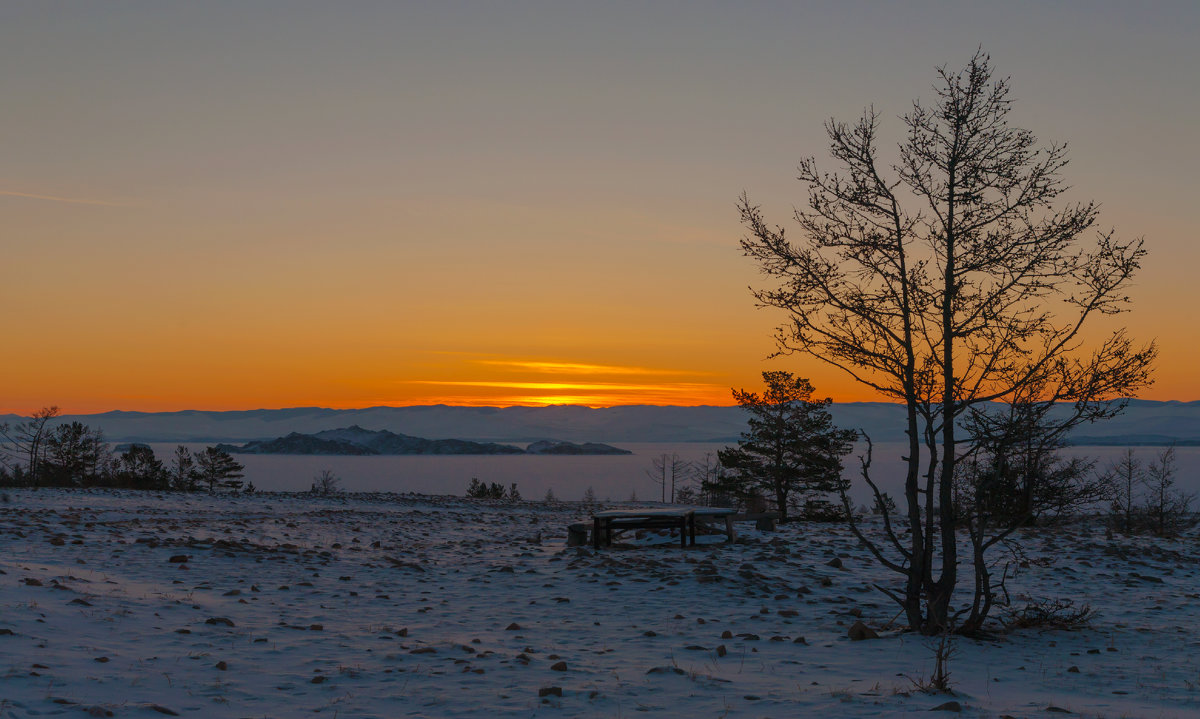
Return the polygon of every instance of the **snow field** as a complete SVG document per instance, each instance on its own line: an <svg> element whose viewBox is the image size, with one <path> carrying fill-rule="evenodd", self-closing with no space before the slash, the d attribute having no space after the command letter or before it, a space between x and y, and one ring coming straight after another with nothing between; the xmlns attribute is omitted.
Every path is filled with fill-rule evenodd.
<svg viewBox="0 0 1200 719"><path fill-rule="evenodd" d="M1106 538L1098 520L1024 535L1026 557L1008 586L1014 597L1069 598L1101 610L1091 629L1080 631L1015 630L994 641L955 640L950 667L954 696L921 693L914 686L933 671L933 641L896 630L897 607L872 586L893 581L840 525L792 524L768 534L743 523L736 545L715 535L684 551L666 537L646 537L602 551L565 547L566 526L587 517L579 503L493 503L414 495L362 494L325 498L296 494L220 497L105 491L20 490L0 506L0 716L259 717L687 716L776 717L822 715L884 717L930 710L953 700L967 717L1061 716L1059 709L1090 717L1188 717L1200 714L1200 544L1195 536L1172 540ZM878 640L850 641L846 630L860 619L883 635Z"/></svg>

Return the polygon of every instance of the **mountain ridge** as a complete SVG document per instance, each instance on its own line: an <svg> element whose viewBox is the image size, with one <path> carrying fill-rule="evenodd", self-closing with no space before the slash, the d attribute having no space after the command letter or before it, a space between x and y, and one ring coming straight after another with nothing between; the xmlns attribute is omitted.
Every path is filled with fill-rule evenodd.
<svg viewBox="0 0 1200 719"><path fill-rule="evenodd" d="M269 440L252 440L241 446L222 443L217 448L230 453L247 454L333 455L507 455L521 454L544 455L596 455L631 454L632 452L604 444L588 442L581 444L558 440L543 440L532 443L524 449L511 445L492 442L477 442L459 439L429 439L383 430L369 430L356 425L308 434L294 432Z"/></svg>
<svg viewBox="0 0 1200 719"><path fill-rule="evenodd" d="M230 442L265 441L295 432L309 435L355 424L418 437L441 437L481 442L513 442L525 444L551 439L575 442L734 442L746 427L746 413L737 406L691 406L626 405L607 408L562 405L543 407L473 407L442 405L421 405L406 407L383 406L355 409L308 407L222 411L184 410L163 413L116 410L102 413L64 416L54 422L79 421L101 430L113 442ZM1080 443L1122 444L1122 439L1186 443L1200 442L1200 401L1131 400L1125 414L1111 420L1081 427L1075 433ZM838 426L865 429L874 441L904 441L902 406L884 402L833 403L831 410ZM26 418L5 414L0 422L19 422Z"/></svg>

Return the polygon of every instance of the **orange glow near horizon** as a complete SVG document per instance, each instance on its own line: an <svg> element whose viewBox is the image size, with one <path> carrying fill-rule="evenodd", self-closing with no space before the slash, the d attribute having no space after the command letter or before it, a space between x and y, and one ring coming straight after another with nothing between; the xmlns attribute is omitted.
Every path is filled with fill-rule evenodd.
<svg viewBox="0 0 1200 719"><path fill-rule="evenodd" d="M771 3L750 14L734 3L710 3L685 13L656 3L568 3L550 12L482 2L469 23L446 3L363 3L353 11L265 0L258 3L86 3L86 10L64 12L58 3L7 3L0 28L0 58L6 66L5 153L0 188L3 229L0 293L5 345L0 357L0 413L26 414L53 404L68 413L429 405L731 405L731 388L758 389L762 370L789 370L838 403L882 399L843 372L809 356L771 357L781 312L758 309L749 289L771 281L742 252L737 196L743 191L795 239L791 211L808 197L793 168L811 155L823 171L838 171L824 127L829 117L852 122L869 105L880 110L880 151L892 152L907 130L897 115L930 97L938 66L960 67L982 42L1000 77L1012 77L1014 125L1071 148L1062 203L1101 202L1100 225L1125 238L1144 235L1148 252L1131 290L1131 313L1114 318L1137 340L1159 339L1161 353L1149 399L1200 400L1200 330L1193 317L1200 246L1194 237L1195 168L1180 152L1194 147L1200 94L1179 91L1194 86L1196 6L1182 2L1135 15L1112 7L1089 12L1089 33L1061 33L1076 20L1072 8L1047 8L1037 24L1001 3L956 4L955 11L879 2L870 24L843 4ZM888 39L897 22L906 26L906 43Z"/></svg>
<svg viewBox="0 0 1200 719"><path fill-rule="evenodd" d="M839 379L837 371L812 359L798 356L751 364L740 372L685 370L553 360L512 359L493 357L482 359L450 352L451 358L441 356L434 362L416 362L412 370L438 379L393 379L364 373L349 381L335 373L286 371L267 376L244 372L227 374L198 396L188 368L175 376L154 378L150 364L133 381L151 383L160 388L159 394L97 394L89 398L85 389L96 376L72 375L80 381L74 401L69 397L28 398L24 404L8 401L0 412L26 416L42 406L57 405L65 414L88 414L109 411L247 410L313 406L340 409L355 409L380 406L452 405L482 407L577 405L595 408L625 405L726 406L733 404L730 389L759 389L762 369L786 369L813 381L819 397L831 396L835 402L888 401L846 377ZM1165 393L1152 391L1141 394L1146 399L1181 399ZM695 382L701 373L707 382ZM161 390L172 385L173 392Z"/></svg>

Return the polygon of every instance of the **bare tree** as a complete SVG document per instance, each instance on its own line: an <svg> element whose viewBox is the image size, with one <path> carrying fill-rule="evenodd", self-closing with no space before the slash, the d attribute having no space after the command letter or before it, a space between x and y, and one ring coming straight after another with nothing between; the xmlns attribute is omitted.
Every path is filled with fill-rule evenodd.
<svg viewBox="0 0 1200 719"><path fill-rule="evenodd" d="M34 484L38 482L42 463L45 457L45 441L50 430L47 423L61 413L56 405L38 410L27 420L12 426L6 424L0 425L0 450L19 464L15 465L19 470L23 470L29 483Z"/></svg>
<svg viewBox="0 0 1200 719"><path fill-rule="evenodd" d="M706 452L703 457L692 462L692 472L691 481L696 493L695 501L706 506L712 506L712 498L710 490L713 484L717 480L720 466L716 455L712 452Z"/></svg>
<svg viewBox="0 0 1200 719"><path fill-rule="evenodd" d="M1184 527L1186 518L1189 513L1193 495L1175 490L1175 447L1171 446L1162 450L1159 454L1148 466L1143 479L1146 490L1145 515L1152 531L1160 537L1174 534Z"/></svg>
<svg viewBox="0 0 1200 719"><path fill-rule="evenodd" d="M803 237L795 243L743 195L739 207L749 234L741 242L746 254L756 260L772 284L754 293L761 305L785 309L789 318L777 334L780 353L804 352L839 368L860 383L905 406L907 443L903 515L885 515L886 539L878 543L851 525L877 559L902 577L903 587L890 593L904 609L910 627L935 635L950 626L958 563L954 490L955 467L966 448L957 420L971 408L990 402L1019 400L1024 388L1040 386L1039 400L1092 409L1132 394L1148 384L1155 345L1136 346L1120 329L1086 352L1081 331L1092 317L1123 312L1128 302L1126 290L1145 253L1142 240L1120 241L1108 230L1085 242L1098 217L1094 203L1054 206L1066 188L1060 174L1067 162L1065 144L1040 147L1032 132L1009 125L1011 105L1008 79L994 79L988 56L979 50L960 73L938 68L937 100L930 106L917 101L903 119L907 132L891 162L880 157L878 112L869 108L855 124L831 120L826 125L831 154L842 171L824 172L811 157L800 162L799 178L809 189L807 208L794 212ZM864 478L880 497L864 459Z"/></svg>
<svg viewBox="0 0 1200 719"><path fill-rule="evenodd" d="M964 428L969 449L957 461L955 481L955 515L960 525L966 527L972 549L974 588L969 614L958 626L962 633L978 632L995 604L1008 604L1004 584L1008 572L1003 572L998 580L993 577L993 564L986 555L994 547L1010 540L1017 530L1047 516L1060 516L1093 506L1108 495L1108 480L1094 472L1095 462L1081 457L1063 458L1059 453L1068 431L1079 424L1108 416L1114 405L1100 404L1057 417L1054 401L1031 399L1043 395L1042 388L1034 384L1023 389L1014 401L998 406L976 406L969 409Z"/></svg>
<svg viewBox="0 0 1200 719"><path fill-rule="evenodd" d="M104 483L112 469L111 451L100 430L95 430L77 421L55 426L52 430L45 431L41 441L44 451L39 467L39 483L57 486L88 486Z"/></svg>
<svg viewBox="0 0 1200 719"><path fill-rule="evenodd" d="M314 476L311 488L312 493L324 495L338 494L341 481L340 477L330 469L323 469Z"/></svg>
<svg viewBox="0 0 1200 719"><path fill-rule="evenodd" d="M680 458L677 453L672 452L653 459L651 468L646 470L646 476L661 487L661 502L666 503L675 503L676 486L686 482L690 469L690 463Z"/></svg>
<svg viewBox="0 0 1200 719"><path fill-rule="evenodd" d="M1119 530L1128 535L1136 531L1138 508L1137 488L1144 482L1144 469L1131 448L1126 448L1125 452L1110 467L1109 474L1111 505L1111 514Z"/></svg>

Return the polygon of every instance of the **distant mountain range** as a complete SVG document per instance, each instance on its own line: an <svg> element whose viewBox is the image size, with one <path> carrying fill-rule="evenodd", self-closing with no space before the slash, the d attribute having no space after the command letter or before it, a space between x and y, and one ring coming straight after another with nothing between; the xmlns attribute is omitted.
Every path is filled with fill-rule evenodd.
<svg viewBox="0 0 1200 719"><path fill-rule="evenodd" d="M356 426L324 431L313 434L290 433L285 436L269 440L253 440L241 446L219 443L218 448L231 453L258 454L327 455L494 455L498 454L593 455L631 454L631 452L604 444L594 443L577 444L565 441L545 440L533 443L524 449L512 445L489 442L483 443L457 439L427 439L383 430L373 431Z"/></svg>
<svg viewBox="0 0 1200 719"><path fill-rule="evenodd" d="M625 406L595 409L579 406L521 407L465 407L438 405L355 409L299 408L239 411L190 411L155 413L117 411L87 415L65 416L60 421L77 420L103 430L108 439L115 442L242 442L280 438L292 432L314 434L355 425L418 437L456 438L476 442L529 443L553 439L580 443L591 441L620 443L733 442L746 429L746 415L739 407ZM1200 402L1132 400L1124 416L1078 429L1075 443L1116 445L1154 443L1200 444ZM876 442L904 441L902 407L887 402L836 403L831 408L838 426L865 429ZM18 422L24 417L0 415L0 422Z"/></svg>

